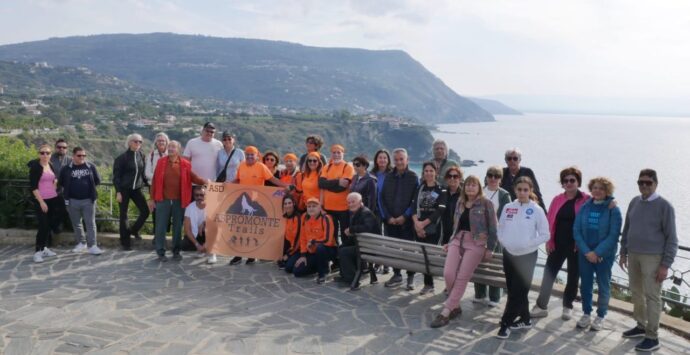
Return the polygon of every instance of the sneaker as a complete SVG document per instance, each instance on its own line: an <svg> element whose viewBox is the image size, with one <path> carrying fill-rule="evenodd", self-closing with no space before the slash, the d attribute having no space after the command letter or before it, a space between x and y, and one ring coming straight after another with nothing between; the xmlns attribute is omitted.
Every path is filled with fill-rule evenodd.
<svg viewBox="0 0 690 355"><path fill-rule="evenodd" d="M424 295L429 293L433 293L434 291L434 286L426 285L425 285L420 292L420 295Z"/></svg>
<svg viewBox="0 0 690 355"><path fill-rule="evenodd" d="M406 290L409 291L410 291L414 290L414 277L407 276Z"/></svg>
<svg viewBox="0 0 690 355"><path fill-rule="evenodd" d="M577 328L587 328L591 323L591 319L590 315L584 314L577 323Z"/></svg>
<svg viewBox="0 0 690 355"><path fill-rule="evenodd" d="M535 304L532 309L530 313L530 317L533 318L544 318L548 316L548 310L542 308Z"/></svg>
<svg viewBox="0 0 690 355"><path fill-rule="evenodd" d="M252 258L248 258L246 262L244 263L247 265L251 265L255 264L256 259Z"/></svg>
<svg viewBox="0 0 690 355"><path fill-rule="evenodd" d="M510 328L506 325L501 325L501 326L498 332L495 336L496 338L501 339L506 339L509 337L510 333Z"/></svg>
<svg viewBox="0 0 690 355"><path fill-rule="evenodd" d="M202 258L206 257L206 254L202 252L197 252L195 256L197 258Z"/></svg>
<svg viewBox="0 0 690 355"><path fill-rule="evenodd" d="M51 250L47 247L45 247L43 251L43 257L53 257L57 255L56 253Z"/></svg>
<svg viewBox="0 0 690 355"><path fill-rule="evenodd" d="M209 264L213 264L217 263L217 258L216 254L210 254L210 255L207 260L208 265Z"/></svg>
<svg viewBox="0 0 690 355"><path fill-rule="evenodd" d="M172 257L172 260L175 261L181 261L183 258L181 254L179 253L174 253Z"/></svg>
<svg viewBox="0 0 690 355"><path fill-rule="evenodd" d="M435 319L431 322L430 327L433 328L439 328L445 326L449 323L449 317L445 317L441 314L438 314Z"/></svg>
<svg viewBox="0 0 690 355"><path fill-rule="evenodd" d="M242 259L241 257L234 257L229 263L229 265L236 265L240 263L241 263Z"/></svg>
<svg viewBox="0 0 690 355"><path fill-rule="evenodd" d="M167 262L168 260L168 258L164 255L159 255L158 257L158 261L161 262Z"/></svg>
<svg viewBox="0 0 690 355"><path fill-rule="evenodd" d="M514 322L510 327L511 330L530 329L532 326L532 324L530 320L524 321L525 320L521 320L517 322Z"/></svg>
<svg viewBox="0 0 690 355"><path fill-rule="evenodd" d="M451 320L456 318L462 314L462 310L460 306L457 306L459 307L451 311L448 318L451 319Z"/></svg>
<svg viewBox="0 0 690 355"><path fill-rule="evenodd" d="M390 288L400 286L402 283L402 275L393 275L389 280L384 283L384 286Z"/></svg>
<svg viewBox="0 0 690 355"><path fill-rule="evenodd" d="M499 302L489 300L486 304L487 306L487 307L491 308L496 307L499 305Z"/></svg>
<svg viewBox="0 0 690 355"><path fill-rule="evenodd" d="M622 333L622 337L625 338L634 338L643 337L647 334L646 333L645 329L635 326L635 327Z"/></svg>
<svg viewBox="0 0 690 355"><path fill-rule="evenodd" d="M571 319L572 317L572 308L563 307L561 318L562 320L567 321Z"/></svg>
<svg viewBox="0 0 690 355"><path fill-rule="evenodd" d="M645 338L644 340L635 346L635 350L640 351L651 352L660 349L660 344L658 340L658 339Z"/></svg>
<svg viewBox="0 0 690 355"><path fill-rule="evenodd" d="M597 316L592 323L590 329L593 330L597 331L603 329L604 327L604 319L603 317L599 317Z"/></svg>
<svg viewBox="0 0 690 355"><path fill-rule="evenodd" d="M472 303L479 304L481 304L486 305L487 301L487 298L475 298L477 297L473 298Z"/></svg>
<svg viewBox="0 0 690 355"><path fill-rule="evenodd" d="M316 281L317 284L324 284L326 280L325 276L319 276Z"/></svg>
<svg viewBox="0 0 690 355"><path fill-rule="evenodd" d="M100 255L104 252L96 245L94 245L88 249L88 253L92 255Z"/></svg>
<svg viewBox="0 0 690 355"><path fill-rule="evenodd" d="M87 250L87 245L83 243L80 242L80 243L76 245L72 251L72 252L77 253L83 252Z"/></svg>
<svg viewBox="0 0 690 355"><path fill-rule="evenodd" d="M35 253L33 256L33 261L36 263L41 263L44 261L43 256L43 251L37 251L39 252L35 252Z"/></svg>

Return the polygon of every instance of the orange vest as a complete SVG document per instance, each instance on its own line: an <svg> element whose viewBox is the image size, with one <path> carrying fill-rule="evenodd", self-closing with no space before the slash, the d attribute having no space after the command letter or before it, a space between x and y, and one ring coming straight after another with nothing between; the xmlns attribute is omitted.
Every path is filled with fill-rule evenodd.
<svg viewBox="0 0 690 355"><path fill-rule="evenodd" d="M302 217L299 213L295 213L292 217L286 218L285 225L285 239L289 246L287 253L288 255L292 255L299 251L299 238L300 234Z"/></svg>
<svg viewBox="0 0 690 355"><path fill-rule="evenodd" d="M316 252L316 247L319 243L329 247L337 247L334 232L334 224L331 216L326 214L321 214L314 219L305 212L302 217L301 230L299 239L300 251L303 254Z"/></svg>
<svg viewBox="0 0 690 355"><path fill-rule="evenodd" d="M348 209L346 198L349 193L349 189L345 189L343 192L333 192L326 190L324 192L323 208L330 211L347 211ZM336 165L330 162L326 167L322 168L321 177L331 180L343 178L349 179L351 181L354 174L354 169L347 162L343 161L340 164Z"/></svg>

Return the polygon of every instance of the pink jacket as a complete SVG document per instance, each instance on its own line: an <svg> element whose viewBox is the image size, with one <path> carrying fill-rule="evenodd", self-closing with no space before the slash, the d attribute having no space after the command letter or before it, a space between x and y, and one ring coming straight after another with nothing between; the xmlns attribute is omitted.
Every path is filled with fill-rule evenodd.
<svg viewBox="0 0 690 355"><path fill-rule="evenodd" d="M547 248L551 249L555 249L555 236L556 218L557 214L560 209L568 200L564 192L554 197L549 207L547 215L547 219L549 223L550 237L549 241L547 243ZM577 214L582 206L591 196L585 192L579 191L579 195L576 199L574 209L575 207L575 213Z"/></svg>

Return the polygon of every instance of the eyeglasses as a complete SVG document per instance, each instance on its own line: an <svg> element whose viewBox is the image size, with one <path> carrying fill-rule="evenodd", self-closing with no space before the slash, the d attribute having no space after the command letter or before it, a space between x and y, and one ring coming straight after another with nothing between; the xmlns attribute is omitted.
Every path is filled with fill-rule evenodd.
<svg viewBox="0 0 690 355"><path fill-rule="evenodd" d="M263 159L266 161L270 161L274 162L277 160L274 158L271 157Z"/></svg>
<svg viewBox="0 0 690 355"><path fill-rule="evenodd" d="M573 184L577 182L577 179L573 178L569 178L571 179L564 179L561 181L563 185L564 184Z"/></svg>
<svg viewBox="0 0 690 355"><path fill-rule="evenodd" d="M318 163L318 160L312 159L308 159L307 162L310 163Z"/></svg>
<svg viewBox="0 0 690 355"><path fill-rule="evenodd" d="M487 178L492 179L501 179L502 177L502 176L494 174L486 174Z"/></svg>
<svg viewBox="0 0 690 355"><path fill-rule="evenodd" d="M78 157L82 158L87 156L87 154L77 154L76 157Z"/></svg>
<svg viewBox="0 0 690 355"><path fill-rule="evenodd" d="M447 179L460 179L460 175L455 174L451 174L446 176Z"/></svg>
<svg viewBox="0 0 690 355"><path fill-rule="evenodd" d="M306 143L309 144L315 144L317 143L313 140L307 140Z"/></svg>
<svg viewBox="0 0 690 355"><path fill-rule="evenodd" d="M207 129L206 128L205 132L211 134L215 134L215 130Z"/></svg>
<svg viewBox="0 0 690 355"><path fill-rule="evenodd" d="M227 137L222 139L224 141L231 141L234 139L231 137Z"/></svg>
<svg viewBox="0 0 690 355"><path fill-rule="evenodd" d="M67 149L67 148L66 144L65 146L58 146L55 148L60 149Z"/></svg>
<svg viewBox="0 0 690 355"><path fill-rule="evenodd" d="M504 158L506 159L504 160L509 161L518 161L520 158L516 156L509 156Z"/></svg>
<svg viewBox="0 0 690 355"><path fill-rule="evenodd" d="M40 151L39 154L42 155L49 155L52 153L49 151Z"/></svg>
<svg viewBox="0 0 690 355"><path fill-rule="evenodd" d="M528 192L531 190L527 188L516 188L516 191L519 192Z"/></svg>
<svg viewBox="0 0 690 355"><path fill-rule="evenodd" d="M646 186L648 187L653 185L654 183L654 181L650 180L638 180L637 182L638 186Z"/></svg>
<svg viewBox="0 0 690 355"><path fill-rule="evenodd" d="M142 140L132 140L133 143L141 144L142 142Z"/></svg>
<svg viewBox="0 0 690 355"><path fill-rule="evenodd" d="M361 167L362 165L361 163L357 162L353 163L353 166L356 167Z"/></svg>

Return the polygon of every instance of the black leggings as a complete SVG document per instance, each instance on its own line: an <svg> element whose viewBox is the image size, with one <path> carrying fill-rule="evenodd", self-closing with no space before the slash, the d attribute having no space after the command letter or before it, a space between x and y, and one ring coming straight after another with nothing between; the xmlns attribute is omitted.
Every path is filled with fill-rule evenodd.
<svg viewBox="0 0 690 355"><path fill-rule="evenodd" d="M37 223L38 221L38 230L36 236L35 251L42 251L49 243L52 237L52 228L55 224L60 206L60 199L57 197L44 200L48 208L47 212L43 212L38 201L34 201Z"/></svg>
<svg viewBox="0 0 690 355"><path fill-rule="evenodd" d="M574 243L567 245L560 245L556 242L556 249L548 256L544 270L544 273L538 298L536 304L543 309L547 309L554 282L563 264L567 260L567 281L563 297L563 307L572 309L574 301L577 295L579 278L578 255L575 249Z"/></svg>
<svg viewBox="0 0 690 355"><path fill-rule="evenodd" d="M143 226L150 213L146 200L141 190L142 189L130 190L124 190L120 191L122 197L122 201L119 205L119 222L120 242L122 246L129 247L131 244L130 233L138 233ZM139 215L135 222L130 229L128 225L128 215L129 201L132 200L139 211Z"/></svg>
<svg viewBox="0 0 690 355"><path fill-rule="evenodd" d="M524 255L517 256L510 254L505 248L503 251L503 264L506 281L508 297L501 323L504 325L510 326L518 318L523 321L529 321L530 319L528 295L530 288L537 259L538 252L537 251Z"/></svg>

